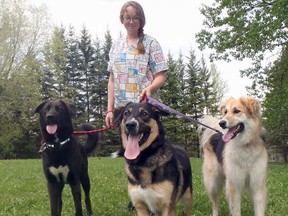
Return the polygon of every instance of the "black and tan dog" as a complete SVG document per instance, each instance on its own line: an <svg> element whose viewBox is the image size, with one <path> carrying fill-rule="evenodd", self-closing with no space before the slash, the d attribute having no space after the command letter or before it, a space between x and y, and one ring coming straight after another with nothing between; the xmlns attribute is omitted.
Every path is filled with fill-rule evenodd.
<svg viewBox="0 0 288 216"><path fill-rule="evenodd" d="M171 216L175 215L175 210L178 200L182 197L184 205L184 215L191 216L192 198L192 172L189 158L185 150L178 146L169 144L165 140L165 134L164 129L160 121L161 115L168 115L168 113L154 106L147 103L128 103L121 111L116 121L121 121L120 127L122 144L125 150L124 155L126 162L126 171L128 178L128 190L129 194L138 216L147 215L151 212L157 215L167 216Z"/></svg>
<svg viewBox="0 0 288 216"><path fill-rule="evenodd" d="M76 109L74 105L68 104L60 100L56 101L49 101L41 103L35 110L33 114L38 113L40 114L40 124L42 136L42 139L40 151L42 156L44 173L46 177L50 201L51 215L56 216L61 215L62 205L62 200L61 195L65 184L69 184L72 192L76 211L75 215L79 216L83 215L82 211L81 196L81 184L85 193L85 202L88 215L92 215L92 211L90 199L90 180L88 174L88 166L87 155L96 147L98 139L98 134L89 134L85 145L78 144L72 133L73 132L72 119L76 113ZM87 131L96 129L91 125L87 123L81 125L82 129Z"/></svg>

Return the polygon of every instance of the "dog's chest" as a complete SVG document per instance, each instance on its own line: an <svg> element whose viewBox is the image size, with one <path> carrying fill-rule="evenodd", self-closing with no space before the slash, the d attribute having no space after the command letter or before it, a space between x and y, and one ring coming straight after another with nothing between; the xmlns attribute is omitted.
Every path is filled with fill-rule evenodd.
<svg viewBox="0 0 288 216"><path fill-rule="evenodd" d="M161 193L160 191L157 191L152 188L142 188L140 185L136 187L129 191L131 198L132 196L134 200L142 200L148 207L152 212L157 212L161 209L158 208L161 206L161 202L165 197L165 193Z"/></svg>
<svg viewBox="0 0 288 216"><path fill-rule="evenodd" d="M68 177L70 170L68 165L64 165L64 166L61 165L57 167L53 166L50 166L48 169L50 174L55 177L56 181L59 182L67 183L68 181Z"/></svg>

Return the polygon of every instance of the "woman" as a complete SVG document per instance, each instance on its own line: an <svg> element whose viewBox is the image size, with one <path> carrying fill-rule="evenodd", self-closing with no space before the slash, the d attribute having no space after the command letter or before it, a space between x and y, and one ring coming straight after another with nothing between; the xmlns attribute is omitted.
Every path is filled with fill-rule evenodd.
<svg viewBox="0 0 288 216"><path fill-rule="evenodd" d="M144 35L145 15L142 6L138 3L134 1L130 1L123 4L120 14L120 20L126 29L127 31L127 35L121 38L112 45L109 55L110 60L108 64L108 70L110 73L108 84L108 102L105 122L109 126L113 124L113 113L114 107L125 105L129 102L139 102L140 98L145 94L150 96L165 84L166 76L166 72L168 68L160 44L153 38L145 34Z"/></svg>

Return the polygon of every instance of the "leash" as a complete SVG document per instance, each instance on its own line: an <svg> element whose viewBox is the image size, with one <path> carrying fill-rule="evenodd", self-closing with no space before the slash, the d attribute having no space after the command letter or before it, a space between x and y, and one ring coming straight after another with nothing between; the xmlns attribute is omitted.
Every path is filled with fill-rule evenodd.
<svg viewBox="0 0 288 216"><path fill-rule="evenodd" d="M120 122L117 122L113 125L107 126L100 129L93 130L87 131L73 131L72 134L79 135L89 134L102 132L108 130L113 129L119 126L120 124ZM146 93L144 96L140 98L140 102L147 102L147 98Z"/></svg>
<svg viewBox="0 0 288 216"><path fill-rule="evenodd" d="M115 127L119 126L119 122L117 122L113 125L107 126L100 129L87 131L73 131L72 134L81 135L86 134L97 133L102 132L107 130L117 128Z"/></svg>
<svg viewBox="0 0 288 216"><path fill-rule="evenodd" d="M149 96L145 95L144 94L143 102L147 102L153 105L155 105L162 108L164 110L170 113L175 114L182 117L187 120L193 122L193 123L201 125L218 133L222 134L222 132L218 130L200 122L186 115L167 106L153 98Z"/></svg>
<svg viewBox="0 0 288 216"><path fill-rule="evenodd" d="M153 105L155 105L170 113L175 114L182 117L183 118L196 124L201 125L218 133L222 134L222 132L205 124L198 121L180 112L169 107L155 99L145 94L140 100L140 103L144 103L147 102ZM86 134L97 133L101 132L118 127L120 124L121 123L117 122L113 125L107 126L103 128L95 130L85 131L73 131L72 134L81 135Z"/></svg>

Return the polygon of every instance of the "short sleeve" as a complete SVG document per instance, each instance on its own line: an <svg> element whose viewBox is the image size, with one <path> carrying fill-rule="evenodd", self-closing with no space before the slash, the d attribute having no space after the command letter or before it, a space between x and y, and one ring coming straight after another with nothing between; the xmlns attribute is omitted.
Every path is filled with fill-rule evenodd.
<svg viewBox="0 0 288 216"><path fill-rule="evenodd" d="M109 58L107 70L109 72L113 72L112 67L114 63L115 48L115 43L113 43L109 52Z"/></svg>
<svg viewBox="0 0 288 216"><path fill-rule="evenodd" d="M151 42L149 52L149 62L150 68L153 74L157 74L159 72L168 70L168 66L163 52L161 47L159 43L156 39L153 39Z"/></svg>

